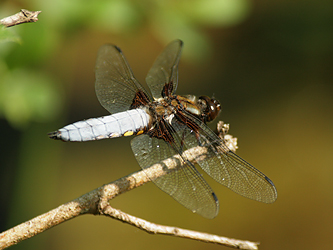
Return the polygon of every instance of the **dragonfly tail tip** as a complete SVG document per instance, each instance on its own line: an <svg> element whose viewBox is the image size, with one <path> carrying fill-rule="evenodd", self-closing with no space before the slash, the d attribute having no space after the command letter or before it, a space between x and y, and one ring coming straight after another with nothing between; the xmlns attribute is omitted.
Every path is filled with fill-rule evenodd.
<svg viewBox="0 0 333 250"><path fill-rule="evenodd" d="M48 134L49 138L56 140L60 140L61 139L60 136L60 132L58 131L54 131L49 133Z"/></svg>

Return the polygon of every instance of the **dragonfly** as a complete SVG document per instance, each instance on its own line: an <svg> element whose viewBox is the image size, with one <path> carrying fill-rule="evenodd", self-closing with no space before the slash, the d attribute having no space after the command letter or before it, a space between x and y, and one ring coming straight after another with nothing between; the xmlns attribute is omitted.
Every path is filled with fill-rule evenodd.
<svg viewBox="0 0 333 250"><path fill-rule="evenodd" d="M49 134L49 138L65 141L87 141L136 135L131 141L131 147L135 157L140 166L157 186L187 208L203 217L211 219L217 216L219 209L219 202L214 192L198 170L197 165L216 181L241 195L254 200L266 203L273 203L277 198L277 191L273 183L268 177L234 153L227 147L222 139L208 127L207 123L214 120L219 114L221 110L221 105L219 101L208 96L180 95L175 94L178 83L178 69L183 43L180 39L169 43L157 58L147 75L146 82L149 87L151 94L138 82L120 48L110 44L103 45L98 51L95 70L95 90L100 104L112 115L75 122ZM167 173L156 177L156 172L148 171L158 163ZM173 159L173 166L168 165L168 159ZM198 151L203 153L196 155Z"/></svg>

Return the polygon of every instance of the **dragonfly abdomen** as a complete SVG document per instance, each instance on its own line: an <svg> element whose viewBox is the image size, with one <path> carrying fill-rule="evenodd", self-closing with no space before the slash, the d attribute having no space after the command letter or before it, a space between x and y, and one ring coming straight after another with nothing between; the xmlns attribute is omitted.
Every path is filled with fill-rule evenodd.
<svg viewBox="0 0 333 250"><path fill-rule="evenodd" d="M86 120L73 123L62 128L57 131L49 133L49 137L53 139L67 141L85 141L98 140L102 139L133 135L137 134L144 130L149 124L150 117L144 110L140 109L134 109L98 118L93 118Z"/></svg>

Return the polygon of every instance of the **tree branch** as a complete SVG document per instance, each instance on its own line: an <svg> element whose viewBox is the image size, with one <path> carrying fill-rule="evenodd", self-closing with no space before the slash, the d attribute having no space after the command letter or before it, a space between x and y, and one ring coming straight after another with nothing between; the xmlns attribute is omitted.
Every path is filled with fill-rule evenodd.
<svg viewBox="0 0 333 250"><path fill-rule="evenodd" d="M38 20L38 15L42 12L40 11L31 11L23 9L21 9L21 11L11 16L7 17L4 18L0 20L0 24L4 25L5 27L9 27L20 24L25 23L33 22L37 22Z"/></svg>
<svg viewBox="0 0 333 250"><path fill-rule="evenodd" d="M32 237L64 222L83 214L92 214L108 216L132 225L149 233L162 234L207 242L214 243L239 249L258 249L259 243L239 240L179 228L155 224L128 214L113 208L109 205L109 201L119 195L151 181L145 171L149 171L149 176L160 177L181 166L182 162L179 154L174 156L148 168L134 173L98 188L52 210L14 227L0 234L0 250L16 244L24 240ZM185 151L188 161L193 161L198 158L205 157L206 152L206 148L198 146ZM237 148L236 139L229 136L227 138L228 125L222 125L220 132L220 136L225 143Z"/></svg>
<svg viewBox="0 0 333 250"><path fill-rule="evenodd" d="M195 231L183 229L182 228L166 226L153 223L147 221L133 216L111 207L108 203L101 203L101 214L114 218L126 223L130 224L149 233L156 234L160 234L173 236L190 239L222 245L238 249L258 249L259 243L234 239Z"/></svg>

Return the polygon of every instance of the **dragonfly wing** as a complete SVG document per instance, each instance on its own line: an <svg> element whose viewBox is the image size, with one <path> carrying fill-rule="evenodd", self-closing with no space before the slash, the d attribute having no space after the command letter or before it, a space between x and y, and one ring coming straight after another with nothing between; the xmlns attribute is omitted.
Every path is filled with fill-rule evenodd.
<svg viewBox="0 0 333 250"><path fill-rule="evenodd" d="M162 97L162 93L163 87L167 84L172 83L173 88L172 89L172 94L176 90L178 83L178 66L181 54L183 43L181 40L175 40L168 45L157 58L153 65L147 74L146 81L155 100Z"/></svg>
<svg viewBox="0 0 333 250"><path fill-rule="evenodd" d="M231 151L215 133L204 123L198 119L188 114L187 118L189 123L193 124L192 127L198 128L198 133L196 133L187 126L183 125L183 140L188 149L199 146L203 148L206 152L204 157L201 156L196 158L196 161L205 172L218 182L235 192L241 195L251 199L266 203L273 203L277 198L277 191L272 181L268 177Z"/></svg>
<svg viewBox="0 0 333 250"><path fill-rule="evenodd" d="M131 142L132 149L137 160L142 169L144 169L149 178L162 190L171 196L182 205L194 212L199 214L204 217L212 219L217 215L219 206L217 198L212 190L195 168L187 159L186 153L183 153L181 157L176 150L162 139L157 139L146 134L135 137ZM157 172L163 172L163 175L157 178Z"/></svg>
<svg viewBox="0 0 333 250"><path fill-rule="evenodd" d="M95 90L99 101L103 107L111 113L118 113L130 109L134 99L140 90L148 100L149 96L142 86L136 79L128 63L121 50L117 46L106 44L101 46L98 52L95 70Z"/></svg>

